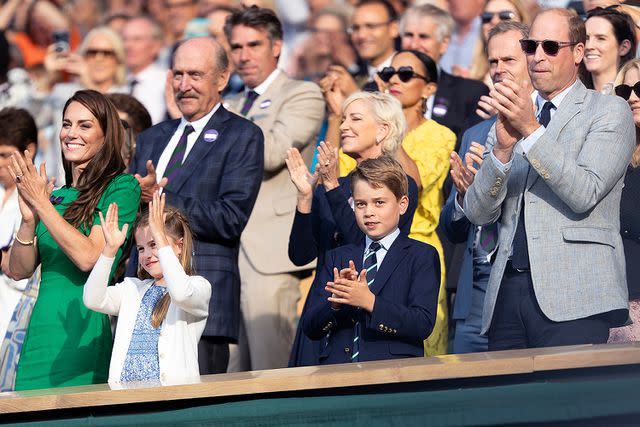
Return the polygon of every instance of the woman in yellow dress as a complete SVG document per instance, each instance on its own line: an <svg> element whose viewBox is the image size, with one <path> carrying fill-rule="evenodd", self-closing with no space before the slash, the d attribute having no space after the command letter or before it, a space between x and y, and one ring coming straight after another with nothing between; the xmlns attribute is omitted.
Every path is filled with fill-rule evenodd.
<svg viewBox="0 0 640 427"><path fill-rule="evenodd" d="M426 100L437 91L437 67L433 60L423 53L412 50L401 50L394 56L391 66L383 69L378 75L377 83L381 90L387 91L401 102L407 123L407 132L401 146L417 166L417 176L412 176L419 186L419 200L411 228L410 237L432 245L439 251L441 266L441 280L436 324L431 335L425 342L425 356L446 354L448 343L448 312L445 285L446 273L442 245L435 231L437 226L444 201L443 185L449 171L449 157L455 146L456 137L452 131L432 120L425 119ZM355 166L355 161L341 154L340 168L341 175L346 174Z"/></svg>

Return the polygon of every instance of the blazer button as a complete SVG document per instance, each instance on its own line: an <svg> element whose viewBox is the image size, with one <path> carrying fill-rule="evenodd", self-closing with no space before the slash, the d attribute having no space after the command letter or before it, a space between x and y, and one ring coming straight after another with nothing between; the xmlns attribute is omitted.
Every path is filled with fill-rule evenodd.
<svg viewBox="0 0 640 427"><path fill-rule="evenodd" d="M345 353L349 353L350 352L350 348L349 347L345 347L344 350Z"/></svg>
<svg viewBox="0 0 640 427"><path fill-rule="evenodd" d="M382 331L383 331L385 327L383 326L385 325L381 324L379 326L379 330Z"/></svg>

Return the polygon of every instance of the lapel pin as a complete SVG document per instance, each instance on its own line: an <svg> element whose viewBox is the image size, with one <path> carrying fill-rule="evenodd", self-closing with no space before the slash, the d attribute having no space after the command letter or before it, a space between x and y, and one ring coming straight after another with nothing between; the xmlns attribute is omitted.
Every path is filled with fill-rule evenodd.
<svg viewBox="0 0 640 427"><path fill-rule="evenodd" d="M211 129L204 132L204 141L209 142L213 142L217 140L219 134L217 130L215 129Z"/></svg>
<svg viewBox="0 0 640 427"><path fill-rule="evenodd" d="M264 109L269 107L271 105L272 101L270 100L265 100L259 104L260 109Z"/></svg>

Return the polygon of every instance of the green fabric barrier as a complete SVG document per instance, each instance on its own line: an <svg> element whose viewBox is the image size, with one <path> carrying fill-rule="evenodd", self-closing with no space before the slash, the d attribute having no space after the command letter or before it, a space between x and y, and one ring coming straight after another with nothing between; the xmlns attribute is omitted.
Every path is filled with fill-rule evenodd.
<svg viewBox="0 0 640 427"><path fill-rule="evenodd" d="M168 425L199 426L221 425L228 426L293 426L304 425L333 426L424 425L435 426L490 425L512 423L554 422L626 415L640 414L640 402L637 394L640 389L640 379L636 378L590 381L544 382L481 388L471 388L437 391L297 398L264 398L239 402L198 406L179 410L149 412L140 414L74 418L19 424L30 426L160 426Z"/></svg>

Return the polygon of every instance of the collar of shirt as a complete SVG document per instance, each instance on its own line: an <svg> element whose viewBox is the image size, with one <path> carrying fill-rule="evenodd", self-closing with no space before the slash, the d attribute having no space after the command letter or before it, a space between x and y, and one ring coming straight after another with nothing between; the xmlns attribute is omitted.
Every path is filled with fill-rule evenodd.
<svg viewBox="0 0 640 427"><path fill-rule="evenodd" d="M392 60L396 52L395 50L392 55L391 55L386 59L378 66L376 67L372 65L368 65L367 68L369 79L373 79L374 74L386 67L387 67L391 66Z"/></svg>
<svg viewBox="0 0 640 427"><path fill-rule="evenodd" d="M253 89L245 88L245 92L247 92L251 90L255 91L258 95L263 95L266 91L268 88L278 76L280 72L280 71L277 67L264 81L254 88Z"/></svg>
<svg viewBox="0 0 640 427"><path fill-rule="evenodd" d="M553 104L555 108L551 110L551 116L553 116L557 110L568 93L572 89L577 85L578 79L574 83L558 94L550 100ZM536 118L540 113L542 108L547 101L536 91L535 92Z"/></svg>
<svg viewBox="0 0 640 427"><path fill-rule="evenodd" d="M400 232L399 228L396 228L393 232L384 237L377 242L381 245L381 248L377 251L376 256L377 264L379 270L381 263L382 265L383 260L391 246L398 236L399 236ZM373 240L366 236L365 237L365 254ZM363 255L363 262L364 260L364 253Z"/></svg>
<svg viewBox="0 0 640 427"><path fill-rule="evenodd" d="M184 131L185 127L189 124L195 129L187 138L187 145L183 159L184 162L195 144L204 128L214 114L219 108L221 104L217 103L209 113L201 118L192 122L188 122L183 116L176 130L163 151L156 166L156 178L158 183L162 179L169 161Z"/></svg>

